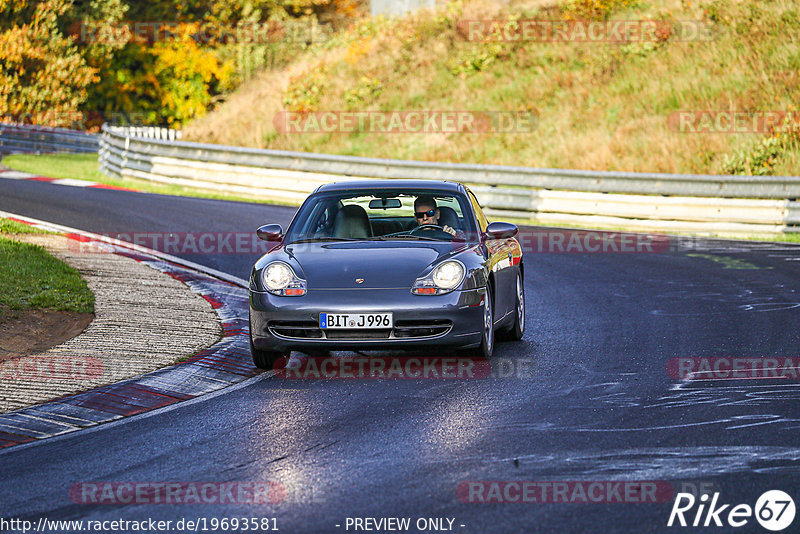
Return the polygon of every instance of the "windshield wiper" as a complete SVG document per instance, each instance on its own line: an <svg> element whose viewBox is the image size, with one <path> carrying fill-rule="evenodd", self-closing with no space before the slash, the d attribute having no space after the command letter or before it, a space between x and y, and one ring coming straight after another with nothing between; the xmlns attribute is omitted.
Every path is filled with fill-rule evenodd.
<svg viewBox="0 0 800 534"><path fill-rule="evenodd" d="M360 241L364 239L353 238L337 237L317 237L315 238L308 238L296 240L288 244L289 245L299 243L320 242L343 241Z"/></svg>
<svg viewBox="0 0 800 534"><path fill-rule="evenodd" d="M384 240L405 239L424 240L442 242L445 240L430 237L426 236L413 235L407 234L399 234L397 235L391 235L379 236L371 238L371 240Z"/></svg>

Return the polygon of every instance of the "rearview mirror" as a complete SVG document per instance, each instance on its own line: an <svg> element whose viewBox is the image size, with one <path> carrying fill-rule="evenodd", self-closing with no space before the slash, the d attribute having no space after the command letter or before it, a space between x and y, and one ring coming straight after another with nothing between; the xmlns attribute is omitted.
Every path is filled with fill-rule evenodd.
<svg viewBox="0 0 800 534"><path fill-rule="evenodd" d="M492 222L487 226L486 235L488 239L504 239L516 236L518 232L518 227L513 224L505 222Z"/></svg>
<svg viewBox="0 0 800 534"><path fill-rule="evenodd" d="M259 227L257 230L257 235L259 239L266 241L280 241L283 236L283 231L281 225L277 224L270 224Z"/></svg>
<svg viewBox="0 0 800 534"><path fill-rule="evenodd" d="M379 199L375 199L370 201L369 206L370 209L392 209L401 208L402 204L399 198L381 198Z"/></svg>

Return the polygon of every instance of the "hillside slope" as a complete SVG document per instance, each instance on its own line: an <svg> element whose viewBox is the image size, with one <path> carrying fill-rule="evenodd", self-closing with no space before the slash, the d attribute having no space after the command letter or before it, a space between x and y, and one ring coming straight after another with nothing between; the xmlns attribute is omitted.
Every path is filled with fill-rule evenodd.
<svg viewBox="0 0 800 534"><path fill-rule="evenodd" d="M367 19L306 54L285 69L266 71L232 95L215 111L185 127L185 139L266 148L407 159L491 163L563 168L695 173L800 174L800 153L797 128L748 126L753 115L740 115L735 127L754 131L720 134L711 130L725 127L731 112L795 111L800 98L800 7L790 0L773 0L757 3L741 0L639 2L631 0L512 1L503 5L467 0L451 2L436 11L424 11L395 20ZM376 133L372 132L282 133L275 128L286 110L307 112L376 110L386 112L416 110L525 111L535 115L534 129L525 133ZM569 21L591 17L596 20L659 21L655 39L620 42L575 42L575 35L550 41L481 41L469 31L468 21L503 20ZM694 37L686 27L709 32L706 39Z"/></svg>

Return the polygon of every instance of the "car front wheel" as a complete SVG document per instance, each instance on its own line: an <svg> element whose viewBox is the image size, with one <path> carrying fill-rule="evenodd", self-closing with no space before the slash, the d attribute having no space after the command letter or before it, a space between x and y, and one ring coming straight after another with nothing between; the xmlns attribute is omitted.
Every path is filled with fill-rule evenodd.
<svg viewBox="0 0 800 534"><path fill-rule="evenodd" d="M490 358L493 352L495 339L494 330L493 305L493 293L490 285L487 285L486 288L483 321L483 333L480 345L464 351L465 354L471 357Z"/></svg>
<svg viewBox="0 0 800 534"><path fill-rule="evenodd" d="M279 358L286 356L288 356L288 353L277 351L267 351L256 349L253 344L251 338L250 343L250 348L253 361L255 366L260 369L269 370L273 369L274 365Z"/></svg>
<svg viewBox="0 0 800 534"><path fill-rule="evenodd" d="M515 305L515 316L513 325L509 329L502 333L502 339L512 341L521 340L524 334L525 326L525 307L524 286L521 273L518 272L516 276L516 285L515 290L516 294Z"/></svg>

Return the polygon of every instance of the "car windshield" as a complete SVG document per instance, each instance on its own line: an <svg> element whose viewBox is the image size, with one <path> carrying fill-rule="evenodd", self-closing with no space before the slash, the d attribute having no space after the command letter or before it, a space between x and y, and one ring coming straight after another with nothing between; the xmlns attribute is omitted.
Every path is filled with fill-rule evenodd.
<svg viewBox="0 0 800 534"><path fill-rule="evenodd" d="M475 235L475 226L468 207L468 200L461 193L411 190L377 191L367 191L360 190L320 194L311 196L302 207L287 234L287 243L315 241L362 240L445 241L466 240L468 235Z"/></svg>

